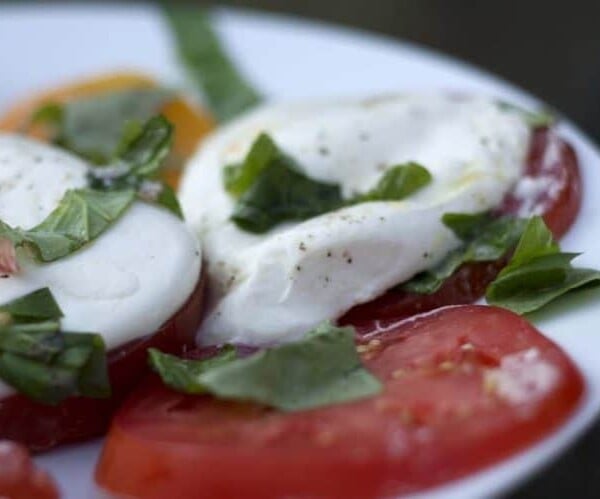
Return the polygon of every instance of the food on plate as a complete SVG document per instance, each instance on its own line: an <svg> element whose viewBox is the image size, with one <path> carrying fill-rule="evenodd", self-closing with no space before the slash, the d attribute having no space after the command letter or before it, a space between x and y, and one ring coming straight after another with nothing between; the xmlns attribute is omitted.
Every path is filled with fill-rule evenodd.
<svg viewBox="0 0 600 499"><path fill-rule="evenodd" d="M580 204L580 179L575 153L551 128L531 128L531 115L485 97L439 94L398 95L362 100L324 100L301 103L264 105L221 128L204 142L187 167L179 192L186 219L203 243L210 284L208 312L199 337L203 344L235 342L257 345L294 339L324 320L341 318L341 322L369 329L380 320L395 320L442 305L472 302L482 296L519 240L526 218L540 214L558 238L575 220ZM460 217L468 219L469 231L463 228Z"/></svg>
<svg viewBox="0 0 600 499"><path fill-rule="evenodd" d="M250 498L313 497L380 498L426 489L493 464L547 435L570 416L584 392L582 379L574 365L562 351L517 314L495 307L467 305L444 308L405 320L358 342L357 349L365 369L384 386L365 398L301 410L288 406L279 411L264 403L246 402L242 394L185 394L166 387L156 378L148 380L125 404L114 421L96 472L97 483L110 493L149 499L173 496L184 498ZM211 365L196 366L196 373L211 393L219 377L248 388L249 363L256 365L256 353L238 361L226 351ZM287 369L262 378L266 393L281 395L286 376L296 380L304 378L311 369L303 370L304 363L312 361L299 350ZM351 388L355 381L349 373L346 382ZM187 391L198 393L196 385ZM295 397L308 396L301 391Z"/></svg>
<svg viewBox="0 0 600 499"><path fill-rule="evenodd" d="M55 484L49 475L43 471L37 469L31 460L25 448L13 442L4 440L0 440L0 497L8 499L58 499L59 496Z"/></svg>
<svg viewBox="0 0 600 499"><path fill-rule="evenodd" d="M122 146L110 165L94 166L61 149L17 135L0 134L0 238L2 283L0 290L0 436L26 444L30 449L43 450L61 443L88 438L103 433L115 408L146 370L146 348L154 347L178 353L191 343L200 320L203 285L199 245L180 218L179 206L171 190L157 180L158 170L170 147L172 126L161 117L152 118Z"/></svg>
<svg viewBox="0 0 600 499"><path fill-rule="evenodd" d="M188 97L160 85L152 78L143 74L131 72L105 74L55 88L14 105L0 117L0 131L24 133L40 140L55 140L62 146L96 161L105 159L110 156L120 139L125 125L137 120L145 121L159 112L175 125L173 147L160 174L173 188L177 186L182 167L186 159L191 155L201 139L213 126L213 120Z"/></svg>
<svg viewBox="0 0 600 499"><path fill-rule="evenodd" d="M550 434L572 414L584 392L583 378L566 355L519 315L539 309L567 292L600 282L600 272L572 265L576 254L562 252L557 241L576 220L581 200L581 182L576 155L545 114L532 113L488 97L446 93L413 94L266 104L226 55L206 16L195 9L165 9L179 56L209 111L200 110L189 88L184 93L138 73L113 73L56 89L14 106L0 121L0 138L0 435L37 451L102 434L116 411L95 478L106 492L140 498L316 497L377 498L424 490L492 465ZM34 470L21 447L0 442L0 488L41 486L51 498L56 493L48 477ZM18 468L2 470L2 452L13 457ZM202 324L204 282L208 283L208 313ZM462 305L484 297L491 306ZM221 125L196 148L217 122ZM37 497L30 487L18 493Z"/></svg>

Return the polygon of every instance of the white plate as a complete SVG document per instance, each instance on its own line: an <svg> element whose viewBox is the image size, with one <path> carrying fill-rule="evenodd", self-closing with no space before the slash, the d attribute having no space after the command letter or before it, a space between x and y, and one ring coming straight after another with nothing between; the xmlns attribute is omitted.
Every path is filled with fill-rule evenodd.
<svg viewBox="0 0 600 499"><path fill-rule="evenodd" d="M218 27L239 64L266 95L276 99L343 94L371 94L380 92L438 88L480 92L503 97L526 106L536 105L536 100L509 84L467 65L409 44L363 33L271 15L226 11L218 15ZM92 73L127 68L143 70L175 84L182 82L182 75L174 57L167 30L158 11L150 6L80 5L0 6L0 65L2 72L0 90L0 109L9 105L12 100L63 81ZM588 383L587 397L575 417L556 434L531 449L486 471L427 493L428 498L448 498L488 497L506 491L564 450L594 418L600 409L600 336L595 319L595 299L600 299L600 293L584 292L549 314L536 317L536 324L571 355L584 373ZM561 124L563 134L574 144L580 159L585 183L583 208L578 222L563 241L564 248L585 252L579 263L600 268L600 157L598 149L574 125ZM94 496L91 477L100 443L93 443L54 452L38 458L38 462L54 474L68 499L82 499Z"/></svg>

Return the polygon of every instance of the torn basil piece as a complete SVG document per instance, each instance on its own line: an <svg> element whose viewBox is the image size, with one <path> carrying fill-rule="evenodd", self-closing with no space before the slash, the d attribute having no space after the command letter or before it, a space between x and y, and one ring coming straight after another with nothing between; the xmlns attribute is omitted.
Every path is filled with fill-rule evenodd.
<svg viewBox="0 0 600 499"><path fill-rule="evenodd" d="M152 348L148 350L150 364L153 368L161 377L164 383L168 386L180 392L192 394L199 394L206 393L207 389L199 380L203 374L237 359L237 353L235 347L227 345L216 355L204 360L188 360L182 359L173 355L163 353L158 350Z"/></svg>
<svg viewBox="0 0 600 499"><path fill-rule="evenodd" d="M0 312L9 314L12 318L24 321L47 320L58 319L64 316L62 312L49 289L45 287L9 302L0 306Z"/></svg>
<svg viewBox="0 0 600 499"><path fill-rule="evenodd" d="M123 190L111 192L102 192L89 189L76 189L67 191L57 207L46 219L36 226L30 229L12 228L0 220L0 238L8 239L14 246L27 248L36 260L42 262L51 262L69 255L95 239L111 226L126 210L133 202L135 198L135 190Z"/></svg>
<svg viewBox="0 0 600 499"><path fill-rule="evenodd" d="M237 69L226 53L213 29L207 12L203 9L195 7L169 6L165 5L165 12L176 41L179 56L191 78L204 96L207 104L214 115L221 122L229 120L259 103L261 99L258 93L254 90Z"/></svg>
<svg viewBox="0 0 600 499"><path fill-rule="evenodd" d="M282 345L261 351L244 358L234 358L230 350L213 359L196 361L184 360L155 351L151 352L150 361L152 366L166 383L176 390L192 394L209 393L219 398L246 401L252 401L286 411L298 411L361 399L381 393L381 382L362 366L354 341L354 330L350 328L340 328L324 322L298 342Z"/></svg>
<svg viewBox="0 0 600 499"><path fill-rule="evenodd" d="M63 104L49 102L37 110L32 117L32 123L46 123L53 129L54 143L96 164L105 164L111 161L118 149L131 122L144 122L159 112L161 107L173 99L173 92L160 88L139 88L104 93L96 96L77 99Z"/></svg>
<svg viewBox="0 0 600 499"><path fill-rule="evenodd" d="M1 306L0 311L9 317L0 327L0 378L20 393L40 403L55 405L69 397L80 396L103 398L110 396L110 386L108 378L104 341L100 335L88 333L62 332L58 319L63 315L48 288L43 288Z"/></svg>
<svg viewBox="0 0 600 499"><path fill-rule="evenodd" d="M526 223L523 219L506 216L495 218L486 213L472 214L458 214L450 213L444 215L442 219L443 223L454 232L457 237L463 241L463 245L448 254L436 267L420 273L407 282L400 286L401 290L421 294L431 294L438 290L448 278L454 274L464 263L494 261L506 255L517 243Z"/></svg>
<svg viewBox="0 0 600 499"><path fill-rule="evenodd" d="M94 189L102 191L116 191L124 189L135 189L141 198L147 201L156 203L166 208L180 218L183 218L179 202L172 189L158 179L160 169L170 150L172 144L174 129L171 123L162 116L154 116L143 125L130 131L128 136L123 138L119 156L106 166L97 166L92 168L88 176L90 186Z"/></svg>
<svg viewBox="0 0 600 499"><path fill-rule="evenodd" d="M357 195L349 199L344 199L339 185L313 179L304 174L295 161L279 149L271 137L263 133L254 141L244 161L239 164L225 166L223 173L223 182L226 191L237 200L231 219L243 230L255 233L264 233L280 223L291 221L300 221L342 208L360 203L382 201L399 201L413 194L431 182L431 174L422 166L413 162L394 166L388 169L374 187L366 193Z"/></svg>
<svg viewBox="0 0 600 499"><path fill-rule="evenodd" d="M355 204L364 202L381 201L395 201L405 199L429 184L433 178L430 173L425 167L414 162L409 162L404 164L399 165L389 168L378 182L376 186L365 194L359 195L353 200L348 201L349 204Z"/></svg>
<svg viewBox="0 0 600 499"><path fill-rule="evenodd" d="M574 268L570 262L579 255L577 253L562 253L558 244L553 241L552 234L540 217L534 217L528 223L509 263L488 287L486 293L488 303L506 308L520 314L532 312L544 306L566 293L589 286L596 286L600 284L600 272L594 269Z"/></svg>

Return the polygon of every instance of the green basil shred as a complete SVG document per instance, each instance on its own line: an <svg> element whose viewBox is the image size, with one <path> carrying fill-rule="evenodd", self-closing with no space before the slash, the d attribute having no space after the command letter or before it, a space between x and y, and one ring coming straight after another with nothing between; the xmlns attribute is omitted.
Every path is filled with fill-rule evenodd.
<svg viewBox="0 0 600 499"><path fill-rule="evenodd" d="M240 164L227 165L223 170L223 182L226 191L237 200L231 219L243 230L255 233L264 233L280 223L288 221L300 221L345 207L364 202L401 200L413 194L431 182L431 175L424 167L412 162L390 167L375 186L367 192L348 199L343 198L339 185L315 180L302 173L302 169L295 160L281 151L269 135L263 133L258 136L244 160Z"/></svg>
<svg viewBox="0 0 600 499"><path fill-rule="evenodd" d="M65 332L60 329L60 319L63 314L48 288L43 288L0 306L0 378L19 392L35 401L46 404L55 405L70 397L79 396L98 398L108 398L111 393L107 370L105 346L101 335L89 333Z"/></svg>
<svg viewBox="0 0 600 499"><path fill-rule="evenodd" d="M227 121L258 104L262 98L258 94L239 72L226 53L213 29L208 15L204 9L191 7L165 5L165 12L174 36L180 58L190 76L204 97L207 104L217 120L222 122Z"/></svg>
<svg viewBox="0 0 600 499"><path fill-rule="evenodd" d="M206 360L185 360L150 349L150 364L166 384L178 391L194 394L209 393L219 398L246 401L253 401L285 411L298 411L361 399L381 393L381 382L362 366L354 341L354 330L350 328L339 328L327 323L323 323L308 333L298 342L278 346L252 354L244 358L238 358L231 346L214 358Z"/></svg>
<svg viewBox="0 0 600 499"><path fill-rule="evenodd" d="M76 189L67 191L57 207L46 219L36 226L30 229L13 228L0 220L0 237L10 240L15 247L25 247L38 262L51 262L64 257L76 251L96 238L109 228L126 210L134 201L136 194L132 189L109 192L103 192L90 189Z"/></svg>
<svg viewBox="0 0 600 499"><path fill-rule="evenodd" d="M30 119L34 123L44 123L50 126L53 132L53 140L57 145L74 153L95 164L105 164L110 162L118 151L123 139L135 126L147 121L159 111L161 107L173 99L174 93L162 88L141 88L107 92L98 95L76 99L63 104L48 102L37 110Z"/></svg>
<svg viewBox="0 0 600 499"><path fill-rule="evenodd" d="M465 263L476 262L494 261L503 257L511 251L517 243L526 223L523 219L506 216L495 218L488 213L470 214L463 214L447 213L442 218L443 223L464 243L460 247L448 254L437 266L418 274L410 280L398 287L404 291L421 294L431 294L438 290L449 277Z"/></svg>

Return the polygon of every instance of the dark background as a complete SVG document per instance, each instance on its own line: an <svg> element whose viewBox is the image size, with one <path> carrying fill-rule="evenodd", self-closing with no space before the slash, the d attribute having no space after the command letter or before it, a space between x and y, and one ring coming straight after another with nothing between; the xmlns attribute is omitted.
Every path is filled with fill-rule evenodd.
<svg viewBox="0 0 600 499"><path fill-rule="evenodd" d="M282 0L231 0L215 2L221 5L256 8L273 12L293 14L373 31L419 43L459 57L498 74L538 96L571 118L596 138L600 140L600 1L574 0L570 1L532 0L322 0L286 1ZM212 2L187 2L207 5Z"/></svg>
<svg viewBox="0 0 600 499"><path fill-rule="evenodd" d="M292 14L374 31L425 45L474 63L507 79L538 96L576 122L600 142L600 1L479 0L315 0L295 1L273 0L231 0L217 2L221 5L256 8L273 12ZM511 494L509 499L600 498L600 423L571 451L537 477Z"/></svg>

